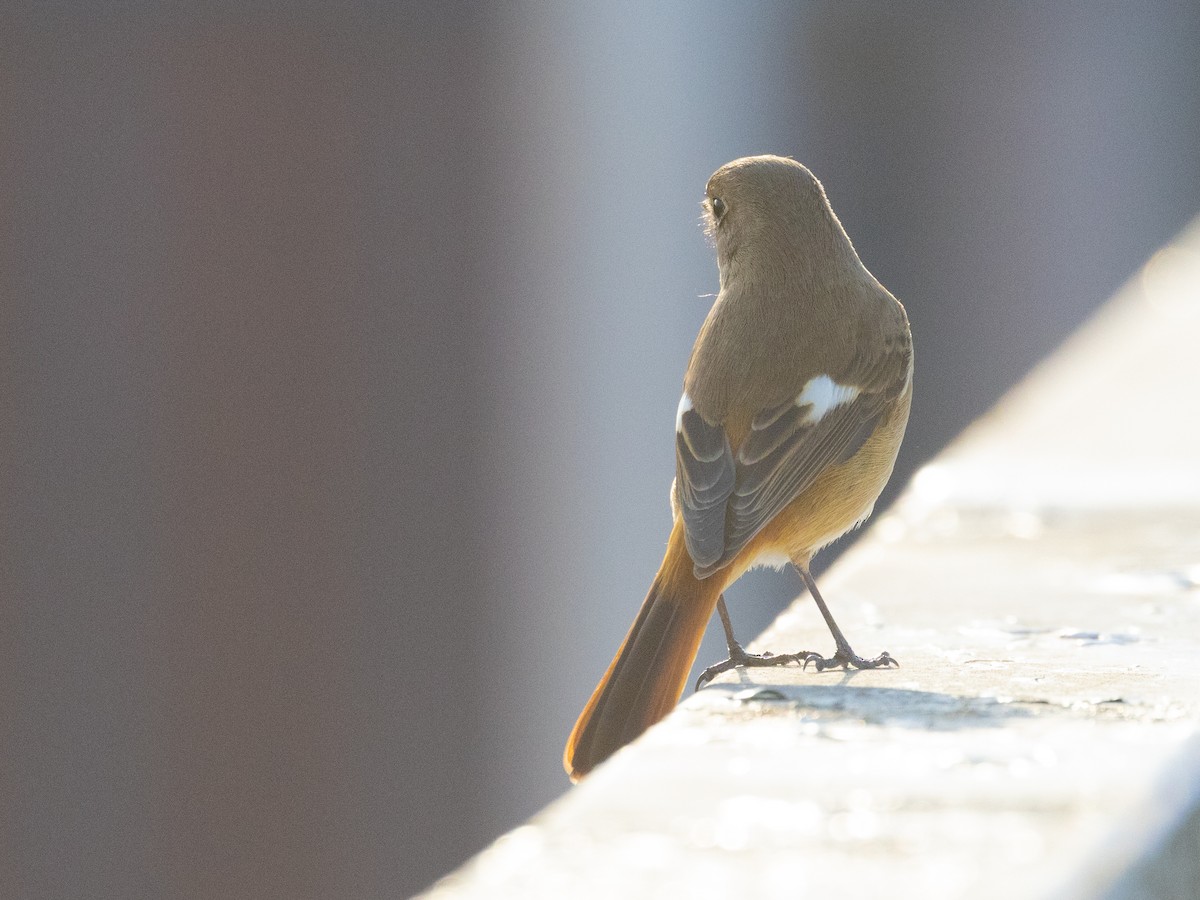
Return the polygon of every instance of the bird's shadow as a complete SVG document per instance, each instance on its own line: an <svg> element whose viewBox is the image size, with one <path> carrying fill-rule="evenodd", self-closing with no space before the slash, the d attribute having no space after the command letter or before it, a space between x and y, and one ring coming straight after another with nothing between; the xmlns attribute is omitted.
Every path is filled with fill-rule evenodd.
<svg viewBox="0 0 1200 900"><path fill-rule="evenodd" d="M777 706L811 715L853 719L870 724L938 730L986 727L1002 727L1008 720L1032 717L1045 708L1044 701L1024 701L972 695L882 687L854 687L851 683L854 673L847 673L837 685L764 684L755 683L744 677L743 684L719 683L707 686L700 692L725 695L730 703L744 705Z"/></svg>

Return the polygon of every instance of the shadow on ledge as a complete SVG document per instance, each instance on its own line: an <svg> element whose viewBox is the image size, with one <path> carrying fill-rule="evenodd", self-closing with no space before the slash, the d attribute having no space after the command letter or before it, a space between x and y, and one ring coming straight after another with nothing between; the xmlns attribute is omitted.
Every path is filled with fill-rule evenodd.
<svg viewBox="0 0 1200 900"><path fill-rule="evenodd" d="M836 685L756 685L750 687L720 684L707 687L696 695L707 698L701 708L705 714L738 714L752 707L771 707L821 718L832 712L839 718L856 720L868 724L940 730L983 727L998 727L1013 719L1030 717L1055 705L1041 701L1015 700L881 687L854 687L844 684Z"/></svg>

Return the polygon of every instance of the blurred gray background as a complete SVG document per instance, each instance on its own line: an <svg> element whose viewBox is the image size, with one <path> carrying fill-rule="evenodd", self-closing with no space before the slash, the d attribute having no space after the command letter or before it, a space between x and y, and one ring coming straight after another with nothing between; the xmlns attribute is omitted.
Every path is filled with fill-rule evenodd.
<svg viewBox="0 0 1200 900"><path fill-rule="evenodd" d="M794 155L816 171L868 267L908 306L917 343L917 396L895 487L1047 352L1200 208L1200 5L1190 2L1024 4L868 3L478 4L175 4L79 2L0 6L0 668L0 895L5 897L392 898L414 892L567 789L559 760L567 730L627 628L658 564L668 530L673 419L687 353L716 288L716 268L697 223L705 179L729 158L762 151ZM758 574L730 597L739 631L756 634L800 588L797 579ZM722 647L712 632L700 658L716 659Z"/></svg>

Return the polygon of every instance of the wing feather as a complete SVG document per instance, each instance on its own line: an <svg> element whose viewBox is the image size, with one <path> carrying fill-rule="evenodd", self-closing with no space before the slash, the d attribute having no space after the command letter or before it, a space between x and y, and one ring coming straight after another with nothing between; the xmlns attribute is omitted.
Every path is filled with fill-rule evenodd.
<svg viewBox="0 0 1200 900"><path fill-rule="evenodd" d="M709 567L717 564L724 552L726 505L735 483L735 466L728 438L723 428L707 422L696 410L687 410L682 414L676 440L676 500L685 524L686 545L695 565Z"/></svg>
<svg viewBox="0 0 1200 900"><path fill-rule="evenodd" d="M793 399L762 409L751 421L748 433L735 454L722 424L707 421L690 403L680 416L676 444L675 500L685 523L686 543L698 577L703 578L729 564L780 511L810 487L829 466L845 461L859 451L879 424L890 403L905 390L911 371L911 345L906 329L877 353L857 356L843 382L823 375L840 387L853 387L852 398L823 408Z"/></svg>

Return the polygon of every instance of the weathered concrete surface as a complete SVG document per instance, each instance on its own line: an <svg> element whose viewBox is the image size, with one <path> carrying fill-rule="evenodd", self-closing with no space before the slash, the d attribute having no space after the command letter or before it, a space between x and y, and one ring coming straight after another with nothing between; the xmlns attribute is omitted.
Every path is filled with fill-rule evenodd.
<svg viewBox="0 0 1200 900"><path fill-rule="evenodd" d="M730 673L688 700L673 715L555 804L438 885L429 897L756 897L883 896L894 898L1200 898L1200 353L1200 227L1156 256L1123 295L918 477L898 506L823 579L822 590L856 650L869 656L886 649L903 663L901 670L820 674L795 668ZM813 606L803 597L756 643L757 648L833 650Z"/></svg>

